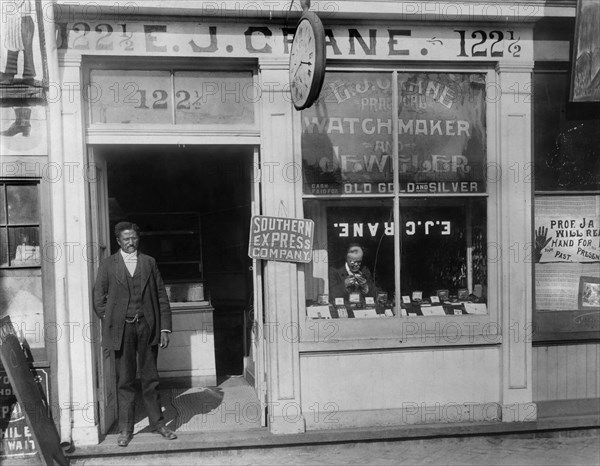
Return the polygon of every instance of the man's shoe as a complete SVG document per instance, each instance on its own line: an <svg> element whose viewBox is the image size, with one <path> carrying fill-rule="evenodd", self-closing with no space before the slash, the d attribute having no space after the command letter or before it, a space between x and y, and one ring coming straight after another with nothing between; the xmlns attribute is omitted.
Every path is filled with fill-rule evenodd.
<svg viewBox="0 0 600 466"><path fill-rule="evenodd" d="M177 439L177 435L171 430L168 428L164 426L158 428L153 432L155 432L161 435L165 438L169 440L172 440Z"/></svg>
<svg viewBox="0 0 600 466"><path fill-rule="evenodd" d="M127 447L130 442L133 438L133 434L128 432L121 432L118 437L117 442L118 445L122 447Z"/></svg>

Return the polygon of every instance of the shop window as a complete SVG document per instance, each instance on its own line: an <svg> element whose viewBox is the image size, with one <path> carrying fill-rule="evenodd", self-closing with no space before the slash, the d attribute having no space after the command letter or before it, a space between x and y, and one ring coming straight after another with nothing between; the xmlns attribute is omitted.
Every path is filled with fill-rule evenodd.
<svg viewBox="0 0 600 466"><path fill-rule="evenodd" d="M400 216L402 229L400 233L401 281L401 289L412 293L414 289L421 291L426 299L437 296L443 301L460 304L445 310L450 312L459 311L475 313L482 306L471 306L473 302L478 302L483 295L487 277L486 248L486 208L484 199L413 199L401 199Z"/></svg>
<svg viewBox="0 0 600 466"><path fill-rule="evenodd" d="M318 304L315 309L309 309L309 316L313 310L315 318L319 315L337 317L357 317L354 311L369 310L366 314L383 315L391 313L394 294L395 263L394 256L393 225L393 207L391 199L355 200L350 202L307 199L304 204L306 217L315 221L315 244L312 263L308 264L309 271L306 285L309 304ZM350 274L346 260L348 255L357 263L352 270L356 273ZM356 280L352 277L352 283L346 283L346 279L351 275L356 275Z"/></svg>
<svg viewBox="0 0 600 466"><path fill-rule="evenodd" d="M17 331L28 336L28 344L34 351L44 347L43 329L44 321L44 312L42 286L42 266L40 244L40 215L39 183L28 181L0 181L0 317L9 316Z"/></svg>
<svg viewBox="0 0 600 466"><path fill-rule="evenodd" d="M327 75L320 99L310 108L302 112L302 145L304 216L315 221L313 261L305 269L307 309L308 318L347 318L487 314L487 197L484 173L487 159L485 87L486 75L482 73L358 72L330 71Z"/></svg>
<svg viewBox="0 0 600 466"><path fill-rule="evenodd" d="M537 69L534 74L535 93L534 106L535 209L534 224L535 263L534 270L535 293L534 330L534 341L562 341L600 338L600 153L600 103L573 103L568 100L569 79L570 75L566 67L562 69Z"/></svg>
<svg viewBox="0 0 600 466"><path fill-rule="evenodd" d="M39 209L38 188L37 184L0 183L0 268L33 267L41 267L39 232L39 219L40 213Z"/></svg>
<svg viewBox="0 0 600 466"><path fill-rule="evenodd" d="M556 192L600 191L600 158L599 154L600 128L600 109L598 103L573 103L568 101L569 74L566 69L561 70L537 70L534 74L534 133L535 189L538 193L543 191Z"/></svg>

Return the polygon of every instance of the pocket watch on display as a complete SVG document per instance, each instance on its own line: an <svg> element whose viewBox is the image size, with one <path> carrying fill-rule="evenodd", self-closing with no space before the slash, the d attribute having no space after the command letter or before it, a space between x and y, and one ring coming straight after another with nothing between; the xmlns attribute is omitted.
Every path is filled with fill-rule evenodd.
<svg viewBox="0 0 600 466"><path fill-rule="evenodd" d="M290 51L289 73L291 97L295 108L301 110L310 107L318 97L324 81L326 57L324 28L322 22L314 12L305 11L299 20Z"/></svg>

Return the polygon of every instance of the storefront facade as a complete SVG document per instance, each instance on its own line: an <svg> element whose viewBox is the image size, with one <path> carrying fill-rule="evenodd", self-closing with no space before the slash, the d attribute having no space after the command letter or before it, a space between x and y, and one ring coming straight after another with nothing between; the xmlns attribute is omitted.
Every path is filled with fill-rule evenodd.
<svg viewBox="0 0 600 466"><path fill-rule="evenodd" d="M0 203L8 206L16 191L39 189L27 198L41 207L33 219L0 215L0 231L7 230L7 265L0 276L14 281L25 272L40 279L30 288L39 301L41 367L50 370L50 400L61 412L56 418L63 440L95 445L114 418L114 388L104 383L112 365L102 354L90 298L98 259L111 253L111 228L121 216L133 217L157 239L155 252L165 254L164 273L173 285L191 282L205 286L202 297L172 304L188 340L162 359L162 376L191 376L209 385L216 380L214 320L220 311L245 301L252 310L243 369L255 386L265 426L273 433L297 433L309 430L451 422L535 422L538 400L597 400L600 396L597 292L600 212L597 140L598 119L589 103L582 121L567 116L556 123L545 116L559 113L570 66L576 4L542 4L387 2L353 2L312 2L325 27L327 66L323 90L314 106L296 112L289 96L289 52L301 6L257 1L246 8L231 2L116 2L109 7L60 1L38 4L43 17L47 70L45 105L40 112L46 145L18 149L2 162ZM247 259L247 230L252 215L314 220L313 254L310 263ZM596 174L566 186L563 178L555 179L569 154L544 147L576 127L586 156L576 162L579 172ZM358 243L371 279L360 295L336 287L336 270L343 270L347 248ZM36 231L40 258L32 269L19 267L10 245L17 227ZM184 247L185 262L175 252L186 240L157 237L186 233L203 237L204 243L237 245L229 263L226 254L211 259L211 248ZM579 236L581 244L543 242L534 234L543 226L556 238L562 234ZM537 99L532 83L550 95L561 90L560 98ZM560 385L564 373L576 377L577 386ZM70 335L61 339L47 330L53 326ZM14 298L10 314L21 323ZM576 285L559 285L566 273Z"/></svg>

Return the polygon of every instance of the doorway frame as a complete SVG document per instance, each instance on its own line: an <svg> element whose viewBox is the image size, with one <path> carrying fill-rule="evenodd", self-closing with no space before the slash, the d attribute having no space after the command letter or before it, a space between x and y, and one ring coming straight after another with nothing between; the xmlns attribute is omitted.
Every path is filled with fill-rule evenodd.
<svg viewBox="0 0 600 466"><path fill-rule="evenodd" d="M90 214L90 226L92 242L97 246L97 259L101 260L110 254L110 240L109 221L107 160L99 154L97 148L118 145L109 137L105 137L103 143L88 144L86 152L89 166L94 167L96 176L89 179L87 188L90 201L88 207ZM261 412L261 427L267 427L267 412L266 408L267 392L267 378L265 356L267 350L263 327L263 288L262 273L259 262L253 259L252 268L252 290L254 315L260 318L254 320L251 343L254 370L253 377L247 377L247 357L243 362L244 370L243 374L246 381L251 380L260 404ZM114 380L114 356L101 349L99 338L93 349L95 355L94 362L94 375L96 379L96 391L99 434L104 437L117 419L116 384L110 384L110 380ZM260 184L257 180L256 175L260 162L260 146L256 143L248 145L243 142L245 138L235 140L229 139L229 146L248 146L252 148L253 179L251 179L250 196L251 206L250 216L260 215L261 199ZM93 286L97 272L97 262L89 268L90 286ZM184 145L203 147L207 145L216 146L212 138L210 144L203 138L203 143L197 143L194 137L194 141ZM92 322L100 323L94 313L92 304L91 316ZM129 141L129 146L148 145L146 140L143 144ZM162 141L159 145L166 145Z"/></svg>

